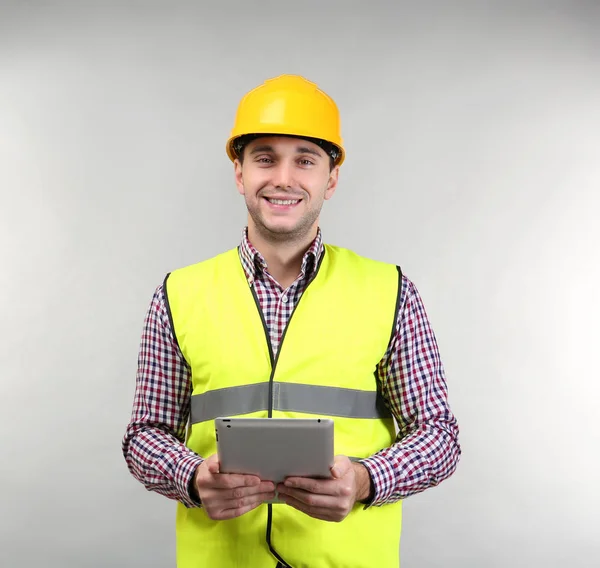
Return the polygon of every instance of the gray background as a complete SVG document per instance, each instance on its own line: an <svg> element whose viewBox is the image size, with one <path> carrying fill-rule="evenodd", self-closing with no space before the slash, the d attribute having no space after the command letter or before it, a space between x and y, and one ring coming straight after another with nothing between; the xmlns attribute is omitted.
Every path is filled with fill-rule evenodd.
<svg viewBox="0 0 600 568"><path fill-rule="evenodd" d="M174 503L146 491L128 475L119 446L129 416L142 321L153 291L168 270L206 258L237 244L246 216L224 148L238 101L247 90L278 73L303 73L334 97L341 110L348 157L334 199L326 204L322 225L326 240L375 258L401 264L423 296L446 365L452 405L460 421L463 457L456 475L437 488L405 501L402 567L587 567L600 564L598 385L600 120L600 2L368 2L321 2L57 2L0 2L0 389L0 565L4 567L174 566Z"/></svg>

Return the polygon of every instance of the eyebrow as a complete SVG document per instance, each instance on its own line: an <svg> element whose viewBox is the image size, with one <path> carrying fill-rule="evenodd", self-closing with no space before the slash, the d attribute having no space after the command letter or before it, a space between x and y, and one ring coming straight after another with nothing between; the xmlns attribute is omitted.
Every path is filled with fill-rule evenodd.
<svg viewBox="0 0 600 568"><path fill-rule="evenodd" d="M303 154L309 154L323 158L322 154L318 151L314 149L308 147L302 146L296 147L296 153ZM275 153L273 146L269 145L259 145L250 151L251 155L257 154L263 152L268 152Z"/></svg>

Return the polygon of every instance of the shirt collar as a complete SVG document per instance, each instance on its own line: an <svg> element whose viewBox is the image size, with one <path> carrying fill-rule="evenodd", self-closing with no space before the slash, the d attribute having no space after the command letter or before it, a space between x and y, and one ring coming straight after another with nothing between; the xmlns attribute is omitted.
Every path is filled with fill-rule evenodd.
<svg viewBox="0 0 600 568"><path fill-rule="evenodd" d="M241 262L247 279L250 286L252 286L256 277L262 272L267 271L267 264L262 254L253 246L248 237L248 229L246 226L242 232L242 237L239 249ZM321 256L323 254L324 248L321 230L322 229L318 228L317 235L304 255L302 260L301 271L301 275L312 277L315 273L318 267Z"/></svg>

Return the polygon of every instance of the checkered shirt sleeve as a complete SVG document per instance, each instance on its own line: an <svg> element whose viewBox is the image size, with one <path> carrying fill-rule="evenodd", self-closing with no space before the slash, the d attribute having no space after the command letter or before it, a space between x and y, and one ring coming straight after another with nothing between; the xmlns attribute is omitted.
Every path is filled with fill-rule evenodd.
<svg viewBox="0 0 600 568"><path fill-rule="evenodd" d="M437 485L455 471L462 451L458 442L458 423L449 406L445 374L435 335L429 321L421 298L414 284L403 275L401 293L395 333L384 357L377 368L382 387L382 393L397 422L398 434L395 443L362 462L368 469L374 484L375 493L370 505L379 505L400 500Z"/></svg>
<svg viewBox="0 0 600 568"><path fill-rule="evenodd" d="M178 500L188 507L199 506L190 496L188 488L197 466L202 462L202 458L186 447L184 441L190 409L191 375L189 368L175 341L166 308L162 284L156 290L145 318L139 352L135 392L131 417L122 444L122 450L130 473L149 490L157 492L171 499Z"/></svg>

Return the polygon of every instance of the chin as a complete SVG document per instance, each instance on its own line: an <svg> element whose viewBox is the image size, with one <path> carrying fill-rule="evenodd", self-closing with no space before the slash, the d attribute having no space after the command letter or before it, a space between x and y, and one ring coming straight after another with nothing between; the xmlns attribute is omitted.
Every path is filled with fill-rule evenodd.
<svg viewBox="0 0 600 568"><path fill-rule="evenodd" d="M281 236L297 234L300 228L297 224L279 223L271 223L267 222L262 224L263 229L269 233L273 235L281 235Z"/></svg>
<svg viewBox="0 0 600 568"><path fill-rule="evenodd" d="M286 235L287 234L295 234L297 231L297 227L284 226L280 225L272 225L266 227L268 231L274 234Z"/></svg>

